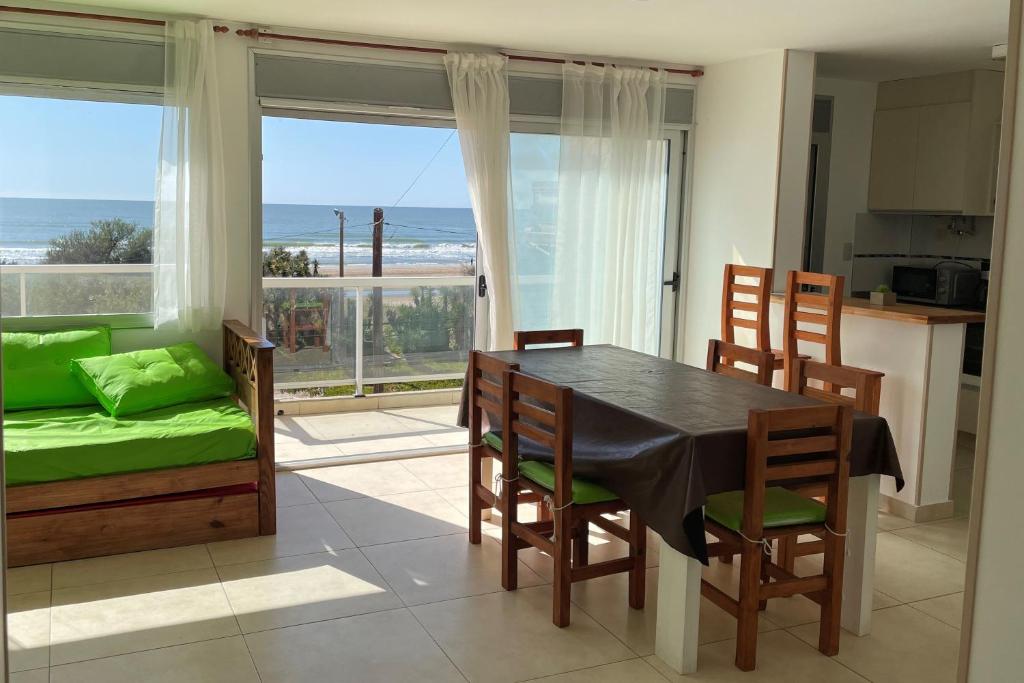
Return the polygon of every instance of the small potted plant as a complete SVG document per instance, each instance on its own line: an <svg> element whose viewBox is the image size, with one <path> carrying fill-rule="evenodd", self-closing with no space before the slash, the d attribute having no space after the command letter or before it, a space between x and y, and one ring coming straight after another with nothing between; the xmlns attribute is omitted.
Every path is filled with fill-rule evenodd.
<svg viewBox="0 0 1024 683"><path fill-rule="evenodd" d="M883 284L876 287L870 294L870 304L876 306L889 306L897 303L896 294L886 285Z"/></svg>

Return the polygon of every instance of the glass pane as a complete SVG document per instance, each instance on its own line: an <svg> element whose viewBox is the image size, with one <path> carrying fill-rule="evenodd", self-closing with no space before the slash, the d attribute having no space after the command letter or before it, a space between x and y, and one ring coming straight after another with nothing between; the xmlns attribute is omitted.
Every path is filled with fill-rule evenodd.
<svg viewBox="0 0 1024 683"><path fill-rule="evenodd" d="M161 120L161 108L151 105L8 96L0 96L0 159L18 159L18 163L0 163L0 265L2 269L2 316L143 313L152 311L151 265L154 187Z"/></svg>
<svg viewBox="0 0 1024 683"><path fill-rule="evenodd" d="M472 343L476 234L457 133L454 129L265 117L263 121L263 253L265 278L288 278L302 281L264 280L264 323L268 337L279 345L275 370L278 384L292 391L305 386L329 394L351 393L358 374L367 380L397 378L404 388L431 388L433 379L462 376ZM375 227L380 231L380 288L372 284ZM362 340L363 366L357 368L356 339ZM415 287L395 279L417 277Z"/></svg>

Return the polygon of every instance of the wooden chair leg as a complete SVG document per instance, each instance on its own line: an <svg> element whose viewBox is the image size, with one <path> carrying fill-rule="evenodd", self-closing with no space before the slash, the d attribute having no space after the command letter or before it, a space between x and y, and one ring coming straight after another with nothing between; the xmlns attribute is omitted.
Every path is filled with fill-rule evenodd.
<svg viewBox="0 0 1024 683"><path fill-rule="evenodd" d="M723 555L718 558L721 563L726 564L733 564L733 555Z"/></svg>
<svg viewBox="0 0 1024 683"><path fill-rule="evenodd" d="M796 548L798 541L798 537L783 537L778 539L778 565L790 573L794 573L796 553Z"/></svg>
<svg viewBox="0 0 1024 683"><path fill-rule="evenodd" d="M482 539L482 525L481 520L483 508L483 502L476 493L476 485L480 482L481 458L477 448L470 448L469 455L469 528L469 543L474 544L480 544Z"/></svg>
<svg viewBox="0 0 1024 683"><path fill-rule="evenodd" d="M536 516L538 521L552 521L552 516L551 511L545 501L538 501L536 504Z"/></svg>
<svg viewBox="0 0 1024 683"><path fill-rule="evenodd" d="M506 482L502 489L501 496L497 502L502 515L502 587L509 591L517 589L518 575L518 565L517 550L519 545L518 539L512 531L512 525L517 519L518 495L518 485L516 481Z"/></svg>
<svg viewBox="0 0 1024 683"><path fill-rule="evenodd" d="M633 559L633 566L629 573L628 586L630 607L636 609L643 609L645 601L646 581L646 526L635 512L630 511L629 519L630 554Z"/></svg>
<svg viewBox="0 0 1024 683"><path fill-rule="evenodd" d="M756 658L759 592L761 573L762 545L746 542L741 553L740 568L739 602L737 620L737 643L735 663L740 670L750 671L755 668Z"/></svg>
<svg viewBox="0 0 1024 683"><path fill-rule="evenodd" d="M760 567L760 584L764 585L770 582L769 568L770 558L762 554L759 561ZM760 599L758 602L758 610L762 611L766 610L768 601L765 599Z"/></svg>
<svg viewBox="0 0 1024 683"><path fill-rule="evenodd" d="M573 527L571 508L554 511L554 551L553 562L554 568L553 591L553 623L560 628L568 626L570 622L571 574L571 562Z"/></svg>
<svg viewBox="0 0 1024 683"><path fill-rule="evenodd" d="M825 547L823 573L829 583L823 594L819 632L819 651L828 656L836 656L839 651L840 628L845 548L845 539L830 533L825 536Z"/></svg>
<svg viewBox="0 0 1024 683"><path fill-rule="evenodd" d="M584 517L577 521L575 527L573 545L573 557L572 561L574 567L583 567L587 565L589 561L589 523Z"/></svg>

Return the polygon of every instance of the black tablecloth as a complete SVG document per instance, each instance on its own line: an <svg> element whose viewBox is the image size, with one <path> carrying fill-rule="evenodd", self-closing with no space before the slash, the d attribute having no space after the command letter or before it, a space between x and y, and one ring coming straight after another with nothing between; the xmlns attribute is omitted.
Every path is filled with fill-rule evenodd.
<svg viewBox="0 0 1024 683"><path fill-rule="evenodd" d="M574 389L573 474L594 481L616 493L676 550L707 563L702 508L708 495L740 489L744 487L748 410L794 407L820 404L815 399L711 373L690 366L612 346L595 346L492 352L488 355L520 365L521 372ZM898 490L905 485L891 434L885 419L855 412L850 462L851 476L879 474L895 477ZM552 453L520 439L520 456L526 459L552 462Z"/></svg>

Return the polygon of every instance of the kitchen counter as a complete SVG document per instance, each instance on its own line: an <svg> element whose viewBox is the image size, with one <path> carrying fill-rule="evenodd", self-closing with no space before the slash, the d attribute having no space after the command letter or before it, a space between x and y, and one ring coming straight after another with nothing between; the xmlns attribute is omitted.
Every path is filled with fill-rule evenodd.
<svg viewBox="0 0 1024 683"><path fill-rule="evenodd" d="M844 315L855 315L925 325L958 324L984 322L985 318L984 312L915 304L899 303L888 306L875 306L870 304L869 300L860 298L844 298L842 311ZM774 303L781 304L785 302L782 294L772 294L771 298Z"/></svg>

